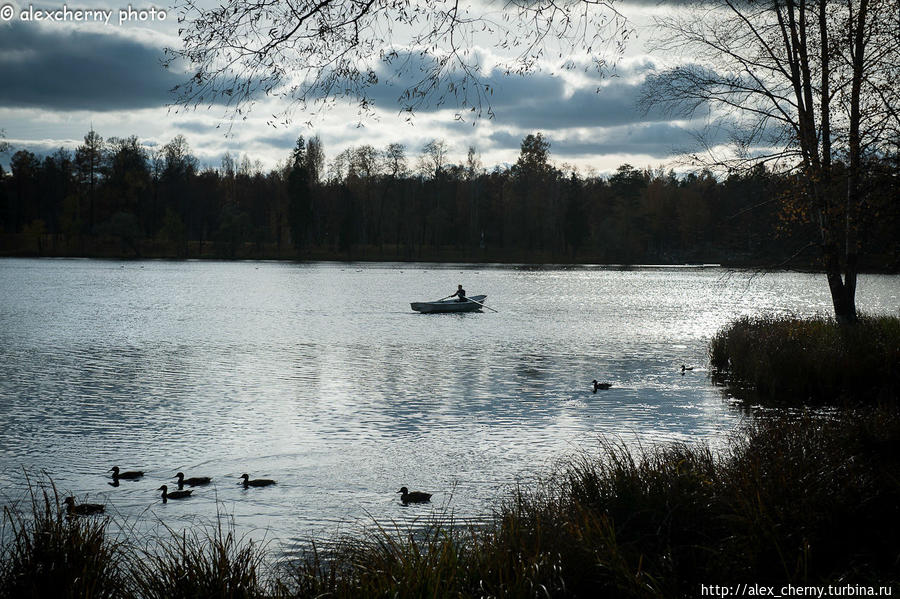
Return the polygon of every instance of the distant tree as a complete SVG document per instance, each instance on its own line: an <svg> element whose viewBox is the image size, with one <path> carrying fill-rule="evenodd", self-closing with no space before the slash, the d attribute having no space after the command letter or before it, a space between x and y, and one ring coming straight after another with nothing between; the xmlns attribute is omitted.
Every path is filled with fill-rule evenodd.
<svg viewBox="0 0 900 599"><path fill-rule="evenodd" d="M334 183L343 181L348 172L351 159L352 150L347 148L336 155L332 160L329 166L328 173L328 180Z"/></svg>
<svg viewBox="0 0 900 599"><path fill-rule="evenodd" d="M465 167L467 179L472 180L478 177L483 171L483 166L479 154L474 146L469 146L467 153L466 165Z"/></svg>
<svg viewBox="0 0 900 599"><path fill-rule="evenodd" d="M517 209L512 219L515 228L524 234L527 249L548 249L559 245L561 214L556 203L559 199L559 190L557 184L559 173L549 161L551 143L540 133L526 135L520 146L520 153L516 162L510 169L517 205Z"/></svg>
<svg viewBox="0 0 900 599"><path fill-rule="evenodd" d="M20 230L23 224L40 219L40 215L38 207L38 184L41 165L39 160L35 154L26 150L19 150L13 154L10 161L11 175L10 185L12 206L11 207L11 223L14 231Z"/></svg>
<svg viewBox="0 0 900 599"><path fill-rule="evenodd" d="M325 153L324 146L319 136L317 135L310 138L307 142L306 153L307 167L312 185L318 184L322 179L324 174L325 160Z"/></svg>
<svg viewBox="0 0 900 599"><path fill-rule="evenodd" d="M251 177L254 173L258 171L258 163L255 165L248 155L242 154L240 159L237 174L243 177Z"/></svg>
<svg viewBox="0 0 900 599"><path fill-rule="evenodd" d="M95 215L96 192L97 184L102 176L102 167L105 161L105 150L102 138L92 129L84 138L84 143L76 149L74 162L78 181L82 189L82 194L86 195L88 205L87 232L92 233L96 224Z"/></svg>
<svg viewBox="0 0 900 599"><path fill-rule="evenodd" d="M294 246L298 249L304 248L307 242L307 236L310 226L311 214L311 176L307 154L307 148L304 138L300 135L291 156L288 168L289 222Z"/></svg>
<svg viewBox="0 0 900 599"><path fill-rule="evenodd" d="M703 2L703 11L691 11L659 21L666 30L664 49L671 52L683 50L691 60L651 76L644 98L645 105L662 105L686 115L709 114L715 122L705 130L719 133L719 138L704 137L705 161L731 168L751 167L762 162L798 176L793 192L784 195L792 210L814 222L836 318L850 322L857 320L855 297L862 244L860 223L867 208L866 165L897 148L900 130L900 2L896 0L778 0L763 3L726 0ZM723 141L734 140L729 153L722 153Z"/></svg>
<svg viewBox="0 0 900 599"><path fill-rule="evenodd" d="M181 180L196 173L199 165L198 160L192 155L189 144L184 136L180 134L163 146L164 164L164 176L171 180Z"/></svg>
<svg viewBox="0 0 900 599"><path fill-rule="evenodd" d="M512 172L515 177L526 177L541 176L550 173L553 169L549 162L550 148L550 143L544 137L542 133L528 134L523 140L520 147L520 154L515 165L511 168Z"/></svg>
<svg viewBox="0 0 900 599"><path fill-rule="evenodd" d="M380 199L378 218L378 238L382 245L388 234L388 220L393 219L394 239L399 249L401 235L401 231L407 223L405 223L408 206L404 196L403 187L398 180L409 176L409 171L405 145L401 143L390 143L382 153L383 171L386 175L386 181L383 187ZM393 200L390 204L392 208L391 216L385 217L389 199L391 193Z"/></svg>
<svg viewBox="0 0 900 599"><path fill-rule="evenodd" d="M60 217L67 198L72 194L75 180L72 156L70 152L63 148L59 148L56 152L44 158L41 168L39 210L41 219L46 222L50 233L58 233L60 229Z"/></svg>
<svg viewBox="0 0 900 599"><path fill-rule="evenodd" d="M236 165L234 159L228 151L223 156L221 163L221 169L223 176L233 178L236 172Z"/></svg>
<svg viewBox="0 0 900 599"><path fill-rule="evenodd" d="M167 208L160 228L157 237L161 240L170 243L181 256L184 255L180 252L187 246L187 233L182 220L173 208Z"/></svg>
<svg viewBox="0 0 900 599"><path fill-rule="evenodd" d="M104 222L98 227L98 231L101 235L118 238L124 251L126 249L130 250L135 257L140 257L141 254L138 245L138 239L142 237L142 233L137 218L133 213L125 211L119 211L112 215L112 217Z"/></svg>
<svg viewBox="0 0 900 599"><path fill-rule="evenodd" d="M136 135L125 138L110 138L103 189L104 201L98 212L98 221L105 224L97 233L120 236L125 244L137 252L135 239L140 236L134 233L131 224L133 218L139 230L144 230L148 216L149 201L152 197L152 180L148 152L140 143ZM171 170L171 156L167 152L164 176Z"/></svg>
<svg viewBox="0 0 900 599"><path fill-rule="evenodd" d="M384 151L383 158L385 165L384 171L393 178L403 177L407 175L408 171L405 145L400 143L390 143Z"/></svg>
<svg viewBox="0 0 900 599"><path fill-rule="evenodd" d="M247 214L232 205L227 205L222 208L219 218L219 226L214 236L220 247L220 252L223 257L236 258L239 246L250 238L251 223Z"/></svg>
<svg viewBox="0 0 900 599"><path fill-rule="evenodd" d="M154 230L158 225L164 209L172 209L176 211L187 229L189 237L202 240L211 217L193 194L193 183L198 171L199 162L192 153L189 144L184 136L179 134L162 147L163 166L161 182L163 206L155 206L152 220ZM182 251L183 256L188 254L186 246ZM134 160L138 160L135 155Z"/></svg>
<svg viewBox="0 0 900 599"><path fill-rule="evenodd" d="M43 236L47 233L46 224L42 219L36 219L26 224L22 229L22 235L34 244L34 248L39 257L43 252Z"/></svg>
<svg viewBox="0 0 900 599"><path fill-rule="evenodd" d="M565 199L564 232L565 242L571 250L571 255L574 259L587 239L589 234L588 216L585 206L584 196L581 189L581 182L573 172L565 185Z"/></svg>
<svg viewBox="0 0 900 599"><path fill-rule="evenodd" d="M424 176L433 177L438 177L446 165L449 148L447 142L442 139L433 139L423 146L420 162L419 170Z"/></svg>
<svg viewBox="0 0 900 599"><path fill-rule="evenodd" d="M372 145L366 144L355 148L351 152L348 176L360 179L369 179L378 175L380 167L379 153Z"/></svg>

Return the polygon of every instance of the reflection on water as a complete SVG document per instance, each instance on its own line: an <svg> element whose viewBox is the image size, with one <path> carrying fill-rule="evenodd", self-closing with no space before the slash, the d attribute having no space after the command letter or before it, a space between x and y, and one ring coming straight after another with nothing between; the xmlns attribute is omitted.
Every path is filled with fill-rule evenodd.
<svg viewBox="0 0 900 599"><path fill-rule="evenodd" d="M240 530L267 530L269 537L288 539L327 533L372 519L407 521L444 506L462 520L486 513L499 488L547 468L561 456L596 446L599 436L617 436L630 443L675 440L720 440L742 418L711 386L705 372L707 339L723 324L740 314L793 311L802 314L830 311L826 285L821 276L787 273L754 278L717 269L562 270L416 265L1 260L0 267L0 478L3 503L22 494L24 469L48 472L60 489L104 501L131 521L177 525L216 517L217 505L233 516ZM485 293L496 314L419 315L409 310L409 302L436 299L453 291L460 282L471 294ZM898 277L868 276L861 280L859 303L867 312L897 311ZM156 488L173 482L176 471L215 479L189 500L161 505ZM113 465L146 470L147 477L111 488L103 474ZM433 506L400 506L396 492L401 485L434 493ZM278 480L276 487L244 490L237 482L242 473ZM591 393L591 379L613 383L610 390ZM682 377L681 363L699 367Z"/></svg>

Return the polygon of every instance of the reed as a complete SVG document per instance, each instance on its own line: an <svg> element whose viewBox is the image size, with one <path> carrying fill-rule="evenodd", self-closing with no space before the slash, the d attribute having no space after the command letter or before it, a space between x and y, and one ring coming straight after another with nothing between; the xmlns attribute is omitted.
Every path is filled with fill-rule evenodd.
<svg viewBox="0 0 900 599"><path fill-rule="evenodd" d="M132 562L129 574L141 599L183 599L192 598L229 599L255 599L273 596L271 579L267 574L264 548L252 540L240 538L236 535L233 525L222 523L223 518L220 514L214 526L178 532L165 527L164 536L152 538L139 553L141 558Z"/></svg>
<svg viewBox="0 0 900 599"><path fill-rule="evenodd" d="M742 397L741 390L750 391L754 397L798 404L813 403L877 403L881 401L896 401L900 393L900 318L893 316L864 316L855 324L840 324L828 316L805 319L770 316L740 318L721 331L710 341L709 356L711 365Z"/></svg>
<svg viewBox="0 0 900 599"><path fill-rule="evenodd" d="M5 506L3 512L3 537L8 540L0 551L0 597L21 598L65 597L115 598L131 596L132 590L126 572L126 555L120 542L107 534L107 517L69 517L54 484L34 485L30 483L25 505Z"/></svg>

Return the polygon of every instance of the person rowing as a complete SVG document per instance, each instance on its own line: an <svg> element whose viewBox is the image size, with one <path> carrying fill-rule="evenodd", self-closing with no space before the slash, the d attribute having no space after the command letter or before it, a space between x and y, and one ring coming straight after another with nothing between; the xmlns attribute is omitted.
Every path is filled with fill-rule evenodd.
<svg viewBox="0 0 900 599"><path fill-rule="evenodd" d="M456 292L450 296L450 298L454 297L458 297L457 301L462 302L467 302L466 293L461 284L459 284Z"/></svg>

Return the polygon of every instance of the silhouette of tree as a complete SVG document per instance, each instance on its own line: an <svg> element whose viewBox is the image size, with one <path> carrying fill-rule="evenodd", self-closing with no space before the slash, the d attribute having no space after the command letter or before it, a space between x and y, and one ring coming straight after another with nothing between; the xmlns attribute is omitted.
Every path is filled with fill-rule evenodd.
<svg viewBox="0 0 900 599"><path fill-rule="evenodd" d="M703 136L705 160L736 169L764 162L800 175L791 193L783 194L794 214L814 221L836 317L844 322L856 320L855 293L862 246L860 222L867 205L865 164L896 147L900 125L900 6L899 0L778 0L760 3L719 0L704 4L704 10L661 20L668 33L665 50L685 50L693 61L661 72L650 79L644 99L646 105L661 104L691 116L699 110L712 115L714 124L706 130L715 134L725 130L734 142L732 153L722 153L722 137Z"/></svg>
<svg viewBox="0 0 900 599"><path fill-rule="evenodd" d="M105 161L105 151L102 138L92 129L84 138L84 143L75 150L75 164L78 181L81 186L82 194L87 196L88 207L87 232L92 234L96 222L95 215L96 189L97 183L102 175L102 166Z"/></svg>
<svg viewBox="0 0 900 599"><path fill-rule="evenodd" d="M549 162L549 154L550 143L544 138L542 133L528 134L523 140L520 147L520 154L515 164L512 168L513 175L517 177L531 177L544 175L552 171L553 169Z"/></svg>
<svg viewBox="0 0 900 599"><path fill-rule="evenodd" d="M420 158L419 170L423 176L430 177L438 177L446 165L449 147L446 141L442 139L433 139L423 146Z"/></svg>
<svg viewBox="0 0 900 599"><path fill-rule="evenodd" d="M571 255L573 260L589 235L587 213L581 188L581 183L573 171L571 177L566 181L565 191L564 237L566 245L571 249Z"/></svg>
<svg viewBox="0 0 900 599"><path fill-rule="evenodd" d="M405 177L408 173L408 170L405 145L400 143L391 143L386 148L384 152L385 170L391 178Z"/></svg>
<svg viewBox="0 0 900 599"><path fill-rule="evenodd" d="M295 248L300 249L306 246L312 211L311 206L311 177L306 144L304 138L299 136L292 154L288 172L288 184L290 219L290 226L293 243Z"/></svg>
<svg viewBox="0 0 900 599"><path fill-rule="evenodd" d="M11 172L10 188L12 197L11 222L15 231L20 230L23 225L39 219L40 215L38 208L37 194L41 163L35 154L26 150L19 150L13 154L10 164Z"/></svg>
<svg viewBox="0 0 900 599"><path fill-rule="evenodd" d="M250 257L340 257L387 259L421 259L675 263L694 261L754 265L791 258L793 242L781 232L816 231L815 224L793 219L782 204L766 199L792 193L803 185L801 173L772 171L761 165L720 180L703 170L679 177L670 172L622 166L609 177L562 176L551 160L549 142L537 134L524 137L516 165L485 172L477 164L477 153L471 148L464 164L444 164L435 178L408 173L405 149L398 143L380 151L370 146L350 148L338 155L330 171L344 174L317 182L310 176L312 140L299 140L283 166L264 174L251 156L224 156L221 168L199 170L186 140L176 138L151 155L137 138L111 139L95 178L97 227L92 235L78 220L86 220L90 171L84 148L80 165L64 150L42 158L24 150L12 156L12 174L0 179L2 229L7 235L0 236L0 250L47 254ZM866 258L865 267L879 269L900 267L900 183L896 153L868 160L861 183L867 201L859 229L879 250ZM836 162L833 177L846 182L847 164ZM109 242L118 239L118 251Z"/></svg>

